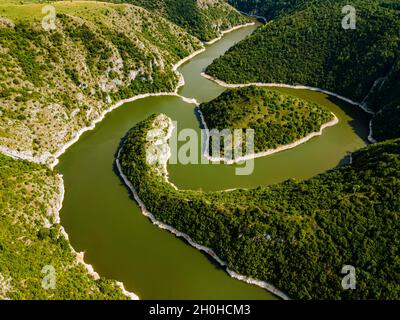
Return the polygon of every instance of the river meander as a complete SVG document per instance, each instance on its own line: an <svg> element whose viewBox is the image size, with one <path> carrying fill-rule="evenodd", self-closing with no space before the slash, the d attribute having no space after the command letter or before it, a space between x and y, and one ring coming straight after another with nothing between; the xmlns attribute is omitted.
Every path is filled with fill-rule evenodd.
<svg viewBox="0 0 400 320"><path fill-rule="evenodd" d="M73 247L78 251L85 251L85 261L91 264L100 275L123 282L128 290L133 292L143 299L274 299L275 297L265 290L229 277L227 273L206 256L170 233L155 226L145 217L114 170L115 153L121 140L130 128L153 113L165 113L178 123L178 129L189 128L199 131L199 124L194 111L195 105L186 103L178 97L171 96L151 97L125 104L112 112L92 131L86 132L60 159L59 170L64 176L66 193L60 219L69 236ZM326 105L340 119L339 124L324 131L323 135L293 149L255 160L254 174L247 176L235 176L235 166L222 165L169 165L170 180L180 188L188 189L219 190L240 187L253 187L281 182L289 178L306 179L333 168L347 161L346 154L365 146L368 133L368 116L359 108L315 91L278 88L277 90ZM200 76L206 66L232 46L254 31L255 27L251 26L229 33L179 69L184 75L186 84L178 93L189 98L196 98L199 102L212 100L226 89Z"/></svg>

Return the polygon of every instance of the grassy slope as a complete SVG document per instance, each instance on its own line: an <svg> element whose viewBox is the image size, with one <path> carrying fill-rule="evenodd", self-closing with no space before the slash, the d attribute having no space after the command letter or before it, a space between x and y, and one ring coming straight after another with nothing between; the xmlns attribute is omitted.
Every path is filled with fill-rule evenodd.
<svg viewBox="0 0 400 320"><path fill-rule="evenodd" d="M152 11L162 14L166 18L180 26L196 37L202 40L207 41L211 40L219 36L220 32L224 30L249 21L248 19L240 14L223 0L173 0L109 0L118 3L130 3L141 6Z"/></svg>
<svg viewBox="0 0 400 320"><path fill-rule="evenodd" d="M146 161L146 133L153 128L154 115L131 129L125 140L120 159L122 169L134 186L149 210L160 220L188 234L194 241L212 248L233 270L246 275L270 282L289 294L291 298L309 299L400 299L399 275L397 271L400 266L399 251L400 228L398 215L400 186L400 139L371 146L355 153L353 164L329 171L305 182L288 181L275 186L225 192L177 191L150 167ZM343 290L341 286L341 269L348 263L356 268L357 290Z"/></svg>
<svg viewBox="0 0 400 320"><path fill-rule="evenodd" d="M332 114L327 110L319 105L263 88L251 87L239 89L226 91L217 98L207 103L203 103L200 107L206 122L209 129L239 129L250 128L255 130L255 140L254 142L255 152L260 152L275 148L279 146L289 144L302 138L313 132L318 132L323 124L333 119Z"/></svg>
<svg viewBox="0 0 400 320"><path fill-rule="evenodd" d="M86 126L100 115L99 114L118 100L149 92L173 92L178 80L170 66L200 47L200 42L180 28L161 17L138 7L129 5L79 1L51 3L57 9L56 30L49 32L42 29L40 21L42 4L31 4L11 6L6 5L0 10L3 16L15 19L15 27L9 24L0 28L0 144L9 148L29 153L33 150L36 156L47 152L54 152L73 137L74 132Z"/></svg>
<svg viewBox="0 0 400 320"><path fill-rule="evenodd" d="M60 226L53 219L58 214L59 180L56 173L42 166L20 161L13 160L0 154L0 282L0 299L121 299L125 298L114 282L104 279L95 281L88 275L84 266L75 262L75 256L71 251L69 243L60 232ZM46 275L41 269L47 265L51 265L55 268L56 282L56 289L45 290L40 283Z"/></svg>

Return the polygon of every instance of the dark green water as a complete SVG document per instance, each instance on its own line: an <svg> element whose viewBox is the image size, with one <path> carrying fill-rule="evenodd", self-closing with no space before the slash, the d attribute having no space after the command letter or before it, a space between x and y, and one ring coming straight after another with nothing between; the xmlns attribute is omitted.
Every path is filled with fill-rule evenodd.
<svg viewBox="0 0 400 320"><path fill-rule="evenodd" d="M193 104L187 104L177 97L151 97L126 104L111 113L92 131L88 132L62 156L58 169L64 176L66 192L61 218L62 223L70 237L73 247L78 251L85 251L85 261L91 264L100 275L124 282L127 289L136 293L142 299L274 299L273 295L262 289L230 278L227 273L206 256L170 233L152 225L142 213L113 169L115 154L121 139L131 127L153 113L165 113L178 123L178 128L192 128L199 131L199 124L195 116ZM235 176L235 166L215 165L169 165L171 181L182 188L213 190L273 184L291 178L305 179L335 167L345 158L346 153L364 147L368 129L368 118L356 107L350 106L319 93L303 90L279 89L285 92L324 104L338 116L341 124L326 130L322 136L291 150L256 160L254 173L249 176ZM201 77L200 73L209 63L247 35L254 31L254 27L248 27L228 34L179 70L185 75L186 85L180 90L182 95L204 101L214 98L223 91L221 87Z"/></svg>

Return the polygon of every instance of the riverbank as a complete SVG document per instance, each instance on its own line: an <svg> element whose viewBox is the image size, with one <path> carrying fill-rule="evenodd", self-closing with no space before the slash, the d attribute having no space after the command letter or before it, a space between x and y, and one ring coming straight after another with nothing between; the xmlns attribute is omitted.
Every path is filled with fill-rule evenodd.
<svg viewBox="0 0 400 320"><path fill-rule="evenodd" d="M240 88L252 86L265 87L276 87L296 89L302 90L306 90L317 91L337 98L350 104L358 106L368 113L373 115L374 113L364 104L356 102L350 99L335 93L317 87L313 87L301 85L291 85L279 83L259 83L237 84L228 84L221 80L202 72L201 75L207 79L212 81L223 87L228 88Z"/></svg>
<svg viewBox="0 0 400 320"><path fill-rule="evenodd" d="M205 78L214 82L223 87L228 88L240 88L252 86L265 87L275 87L288 88L302 90L308 90L320 92L337 98L343 101L348 103L359 107L368 114L375 115L375 113L364 103L356 102L350 99L340 95L321 88L299 85L291 85L279 83L260 83L238 84L229 84L219 79L209 75L202 71L201 75ZM372 123L372 118L370 124L370 129L368 139L369 143L376 143L377 141L373 138Z"/></svg>
<svg viewBox="0 0 400 320"><path fill-rule="evenodd" d="M73 255L75 255L75 259L76 263L81 264L85 267L87 273L95 280L100 279L100 275L94 270L93 266L89 264L84 261L84 252L78 252L74 249L70 243L68 234L62 226L60 231L63 236L68 243L70 249ZM61 224L60 214L59 214L63 206L64 199L65 195L65 190L63 176L59 174L58 176L59 182L59 196L57 200L57 208L56 212L55 223ZM122 294L132 300L139 300L139 297L135 294L126 290L122 282L116 281L117 286L121 288Z"/></svg>
<svg viewBox="0 0 400 320"><path fill-rule="evenodd" d="M335 114L331 112L333 116L332 120L322 125L318 132L314 132L292 143L285 145L280 146L274 149L270 149L263 152L253 154L240 157L232 160L223 158L217 158L210 156L208 150L207 146L204 146L203 154L205 158L213 162L219 162L223 161L227 164L233 164L251 160L258 158L268 156L280 152L294 148L302 144L307 142L313 138L319 136L321 136L326 128L334 126L339 123L339 120ZM206 122L203 114L200 109L198 104L197 109L202 125L207 131L206 144L210 138L209 129Z"/></svg>
<svg viewBox="0 0 400 320"><path fill-rule="evenodd" d="M222 31L220 36L210 41L204 43L207 45L210 45L220 40L221 40L224 35L236 30L237 30L244 27L251 26L255 25L256 23L254 22L250 22L252 23L247 23L242 25L236 26L224 31Z"/></svg>
<svg viewBox="0 0 400 320"><path fill-rule="evenodd" d="M268 22L267 18L263 17L265 16L259 16L261 15L247 13L242 11L238 10L238 12L247 16L258 19L258 20L262 20L265 24L266 23Z"/></svg>
<svg viewBox="0 0 400 320"><path fill-rule="evenodd" d="M239 274L231 270L227 267L227 263L217 256L215 252L210 248L199 244L192 240L190 236L182 232L171 226L161 222L155 218L154 214L147 210L146 206L139 196L137 191L127 177L123 172L119 159L122 148L119 148L116 160L116 166L119 174L124 183L129 189L141 209L142 214L149 218L152 223L160 228L168 231L184 239L192 246L197 249L206 253L214 259L220 266L225 268L227 273L232 277L241 281L258 286L265 289L284 300L289 300L290 298L286 294L267 282L247 277ZM160 164L164 170L161 174L164 178L166 183L170 183L168 180L168 173L166 165L171 155L168 144L168 140L171 138L174 127L170 118L168 118L169 127L167 135L163 141L168 151L165 155L161 156L163 160ZM160 174L158 170L155 171Z"/></svg>

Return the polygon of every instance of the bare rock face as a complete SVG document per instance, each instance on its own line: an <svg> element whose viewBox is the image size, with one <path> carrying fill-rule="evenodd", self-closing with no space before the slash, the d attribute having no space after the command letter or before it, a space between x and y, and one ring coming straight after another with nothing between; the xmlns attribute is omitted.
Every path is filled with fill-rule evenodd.
<svg viewBox="0 0 400 320"><path fill-rule="evenodd" d="M167 175L166 165L171 155L170 147L168 141L171 136L174 127L170 118L164 114L159 114L154 120L152 125L153 129L149 130L146 137L147 142L146 147L146 160L149 165L152 166L156 173L160 175Z"/></svg>
<svg viewBox="0 0 400 320"><path fill-rule="evenodd" d="M202 9L206 9L210 6L214 5L220 1L216 0L197 0L197 5Z"/></svg>

